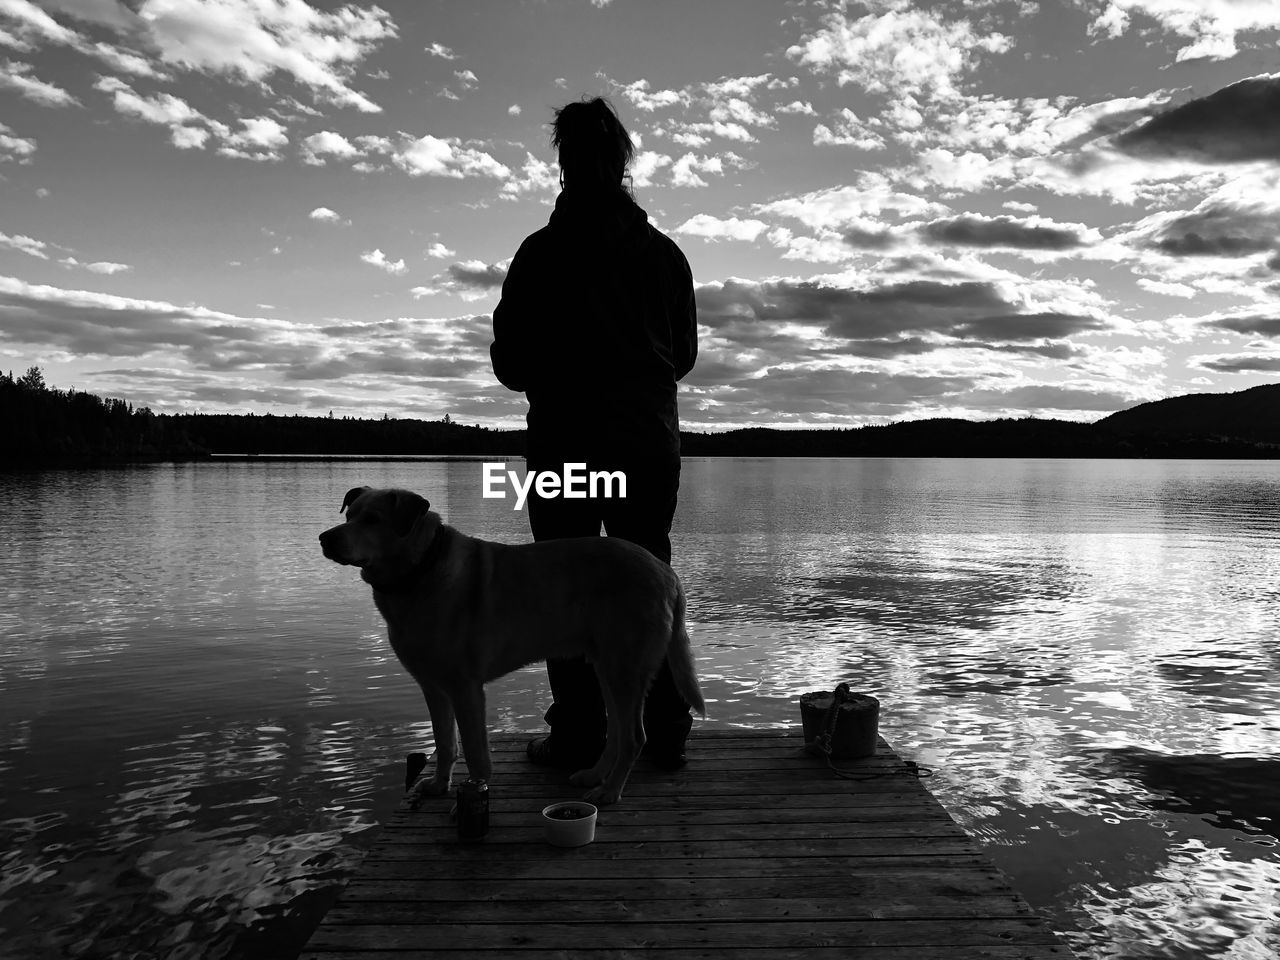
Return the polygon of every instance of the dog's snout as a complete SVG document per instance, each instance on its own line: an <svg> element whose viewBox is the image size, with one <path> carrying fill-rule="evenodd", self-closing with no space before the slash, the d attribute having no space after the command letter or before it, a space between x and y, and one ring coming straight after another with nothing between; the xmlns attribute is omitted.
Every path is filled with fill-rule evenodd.
<svg viewBox="0 0 1280 960"><path fill-rule="evenodd" d="M341 552L341 540L337 528L331 528L319 534L318 539L322 549L322 553L328 558L333 559L338 559Z"/></svg>

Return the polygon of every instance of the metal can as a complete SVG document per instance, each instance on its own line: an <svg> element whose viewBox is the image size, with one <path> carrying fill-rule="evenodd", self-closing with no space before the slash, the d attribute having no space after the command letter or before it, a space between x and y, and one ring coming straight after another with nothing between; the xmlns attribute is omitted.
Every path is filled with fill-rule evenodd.
<svg viewBox="0 0 1280 960"><path fill-rule="evenodd" d="M489 831L489 789L486 781L482 779L469 779L458 786L456 799L457 809L457 828L459 838L465 840L477 840L483 838Z"/></svg>

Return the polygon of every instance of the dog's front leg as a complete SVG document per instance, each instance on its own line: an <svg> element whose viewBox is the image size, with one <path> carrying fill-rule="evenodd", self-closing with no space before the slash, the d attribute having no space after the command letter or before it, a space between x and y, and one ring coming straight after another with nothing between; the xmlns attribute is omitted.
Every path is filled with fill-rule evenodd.
<svg viewBox="0 0 1280 960"><path fill-rule="evenodd" d="M426 795L442 795L449 792L453 768L458 758L458 747L454 706L443 690L431 684L423 683L422 687L431 718L433 734L436 746L435 757L435 770L432 778L422 789Z"/></svg>
<svg viewBox="0 0 1280 960"><path fill-rule="evenodd" d="M463 752L471 779L489 780L492 772L485 714L485 697L483 684L478 682L473 684L463 684L454 690L453 704L456 711Z"/></svg>

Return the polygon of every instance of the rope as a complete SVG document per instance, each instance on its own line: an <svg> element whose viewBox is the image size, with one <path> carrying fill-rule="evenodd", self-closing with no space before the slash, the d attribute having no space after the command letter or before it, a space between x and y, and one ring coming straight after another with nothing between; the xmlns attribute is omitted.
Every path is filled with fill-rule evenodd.
<svg viewBox="0 0 1280 960"><path fill-rule="evenodd" d="M841 682L834 690L831 704L824 717L823 730L814 740L806 742L806 748L817 751L822 754L828 767L837 778L858 781L871 780L899 776L908 776L923 779L934 775L934 770L910 760L902 760L903 767L872 771L868 770L856 771L836 767L833 763L831 741L839 716L839 709L846 700L852 699L848 684Z"/></svg>

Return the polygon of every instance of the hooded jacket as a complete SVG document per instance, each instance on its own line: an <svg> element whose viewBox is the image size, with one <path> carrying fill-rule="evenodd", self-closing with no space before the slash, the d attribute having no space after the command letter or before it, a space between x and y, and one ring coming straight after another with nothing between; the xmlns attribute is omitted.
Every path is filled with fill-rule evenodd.
<svg viewBox="0 0 1280 960"><path fill-rule="evenodd" d="M511 262L493 318L491 357L495 374L504 386L527 394L528 458L553 461L563 453L573 456L679 455L676 383L692 369L696 356L696 313L691 269L679 246L648 223L647 215L622 188L605 192L567 188L559 196L548 224L525 239Z"/></svg>

